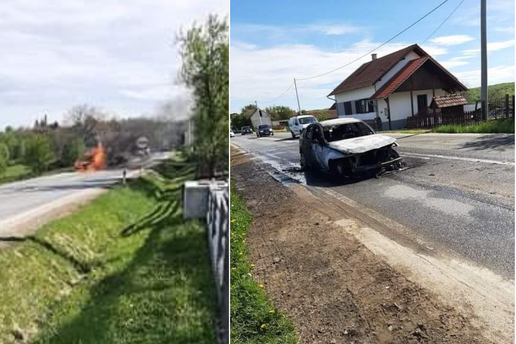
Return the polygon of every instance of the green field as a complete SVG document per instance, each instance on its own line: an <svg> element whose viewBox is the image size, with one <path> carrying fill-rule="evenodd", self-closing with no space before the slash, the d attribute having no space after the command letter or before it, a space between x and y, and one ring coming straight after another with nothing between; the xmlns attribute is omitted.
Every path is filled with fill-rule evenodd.
<svg viewBox="0 0 516 344"><path fill-rule="evenodd" d="M231 254L231 342L242 344L292 344L297 343L296 335L292 323L288 320L275 309L269 300L262 286L258 285L252 277L253 264L249 260L247 253L246 236L253 217L246 208L243 200L237 193L232 181L231 186L231 238L230 242Z"/></svg>
<svg viewBox="0 0 516 344"><path fill-rule="evenodd" d="M216 300L208 254L204 224L194 221L183 221L179 201L181 179L174 181L154 177L134 181L126 187L119 186L101 196L74 214L46 225L33 237L0 251L0 343L67 344L120 343L215 343Z"/></svg>

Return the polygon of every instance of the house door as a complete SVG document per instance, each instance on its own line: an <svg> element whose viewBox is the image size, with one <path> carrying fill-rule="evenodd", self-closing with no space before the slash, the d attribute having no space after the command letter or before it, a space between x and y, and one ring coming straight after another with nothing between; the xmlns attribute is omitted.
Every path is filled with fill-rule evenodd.
<svg viewBox="0 0 516 344"><path fill-rule="evenodd" d="M423 95L419 95L417 96L417 100L418 112L426 108L428 108L427 97L427 95L425 94Z"/></svg>

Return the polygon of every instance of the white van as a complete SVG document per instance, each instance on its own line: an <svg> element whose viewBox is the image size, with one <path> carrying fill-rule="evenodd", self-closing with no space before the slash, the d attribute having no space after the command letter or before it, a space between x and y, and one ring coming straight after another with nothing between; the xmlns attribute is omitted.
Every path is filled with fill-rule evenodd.
<svg viewBox="0 0 516 344"><path fill-rule="evenodd" d="M314 116L310 115L302 115L298 116L292 117L289 120L289 129L293 138L297 136L301 135L302 131L309 125L313 123L318 122L316 118Z"/></svg>

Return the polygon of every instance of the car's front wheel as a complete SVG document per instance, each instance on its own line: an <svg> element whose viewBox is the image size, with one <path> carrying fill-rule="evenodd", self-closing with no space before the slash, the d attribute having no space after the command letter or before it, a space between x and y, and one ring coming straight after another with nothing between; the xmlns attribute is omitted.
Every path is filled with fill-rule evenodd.
<svg viewBox="0 0 516 344"><path fill-rule="evenodd" d="M292 138L295 138L296 136L292 130L291 132Z"/></svg>

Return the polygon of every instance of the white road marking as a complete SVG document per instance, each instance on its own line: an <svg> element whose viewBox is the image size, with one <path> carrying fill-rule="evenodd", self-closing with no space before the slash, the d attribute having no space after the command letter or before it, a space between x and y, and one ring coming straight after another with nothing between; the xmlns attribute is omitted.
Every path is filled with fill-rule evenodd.
<svg viewBox="0 0 516 344"><path fill-rule="evenodd" d="M436 158L454 160L458 160L472 162L476 162L490 164L507 165L514 166L515 164L514 162L500 161L484 159L468 158L464 157L450 156L439 155L427 154L412 153L400 152L402 157L403 155L408 156L415 156L419 157Z"/></svg>

